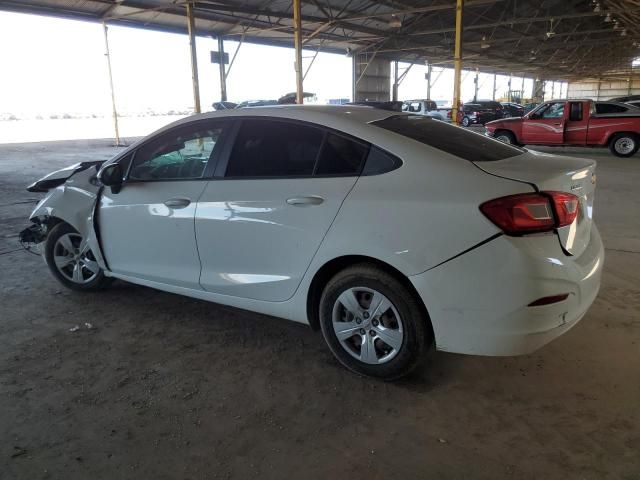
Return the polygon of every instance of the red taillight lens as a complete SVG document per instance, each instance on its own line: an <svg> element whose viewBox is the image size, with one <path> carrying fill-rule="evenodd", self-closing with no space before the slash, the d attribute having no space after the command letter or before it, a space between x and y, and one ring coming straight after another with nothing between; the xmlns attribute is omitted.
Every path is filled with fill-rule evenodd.
<svg viewBox="0 0 640 480"><path fill-rule="evenodd" d="M571 224L577 216L579 200L575 195L563 192L541 192L543 193L520 194L503 197L483 203L480 208L483 214L508 235L518 235L550 231L556 228Z"/></svg>
<svg viewBox="0 0 640 480"><path fill-rule="evenodd" d="M578 213L579 199L578 197L572 194L563 192L547 192L553 199L558 223L558 227L561 227L569 225L576 219Z"/></svg>

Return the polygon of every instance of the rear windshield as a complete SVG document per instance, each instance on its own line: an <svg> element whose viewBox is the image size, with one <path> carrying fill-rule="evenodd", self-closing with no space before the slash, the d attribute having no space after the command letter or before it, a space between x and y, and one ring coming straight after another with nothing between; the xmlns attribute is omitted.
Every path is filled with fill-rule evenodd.
<svg viewBox="0 0 640 480"><path fill-rule="evenodd" d="M472 132L462 128L453 126L442 121L423 116L409 115L395 115L371 124L404 136L434 148L470 161L478 162L502 160L522 154L524 150L501 142L481 134Z"/></svg>

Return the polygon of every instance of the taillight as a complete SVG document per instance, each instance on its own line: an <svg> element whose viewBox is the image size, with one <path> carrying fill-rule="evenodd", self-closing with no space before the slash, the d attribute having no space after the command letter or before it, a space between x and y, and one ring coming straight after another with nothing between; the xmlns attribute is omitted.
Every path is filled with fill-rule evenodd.
<svg viewBox="0 0 640 480"><path fill-rule="evenodd" d="M471 115L478 116L479 114L479 112L475 111L471 113L473 114Z"/></svg>
<svg viewBox="0 0 640 480"><path fill-rule="evenodd" d="M531 233L547 232L557 228L569 225L575 220L578 212L579 198L573 194L562 192L540 192L542 193L520 194L512 195L491 200L480 205L480 209L485 216L508 235L520 235Z"/></svg>

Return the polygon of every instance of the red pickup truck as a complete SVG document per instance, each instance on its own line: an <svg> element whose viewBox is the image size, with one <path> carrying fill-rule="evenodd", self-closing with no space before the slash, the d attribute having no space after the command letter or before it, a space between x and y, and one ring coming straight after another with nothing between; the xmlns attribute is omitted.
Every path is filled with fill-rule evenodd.
<svg viewBox="0 0 640 480"><path fill-rule="evenodd" d="M613 154L620 157L629 157L635 154L640 146L640 110L636 113L624 113L596 114L594 102L590 100L556 100L543 103L522 118L507 118L485 123L487 134L506 143L524 145L573 146L609 147Z"/></svg>

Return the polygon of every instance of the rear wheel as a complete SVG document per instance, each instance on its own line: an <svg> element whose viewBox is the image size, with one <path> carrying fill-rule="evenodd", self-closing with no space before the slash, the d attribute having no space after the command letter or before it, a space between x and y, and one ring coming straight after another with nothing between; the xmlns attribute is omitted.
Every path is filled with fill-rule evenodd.
<svg viewBox="0 0 640 480"><path fill-rule="evenodd" d="M84 291L101 289L109 284L111 280L105 276L103 271L99 266L93 253L83 236L67 223L59 223L50 232L45 243L44 256L49 269L57 280L68 288Z"/></svg>
<svg viewBox="0 0 640 480"><path fill-rule="evenodd" d="M512 132L505 130L501 130L496 133L495 138L496 139L504 143L512 145L517 143L516 140L515 136Z"/></svg>
<svg viewBox="0 0 640 480"><path fill-rule="evenodd" d="M640 146L640 142L637 135L630 133L619 133L612 137L609 144L610 151L615 155L619 157L631 157L637 152Z"/></svg>
<svg viewBox="0 0 640 480"><path fill-rule="evenodd" d="M338 273L326 286L320 301L320 323L324 338L336 358L345 366L356 373L388 380L396 379L409 373L417 364L432 341L425 316L417 301L408 289L393 276L369 264L362 264L350 267Z"/></svg>

